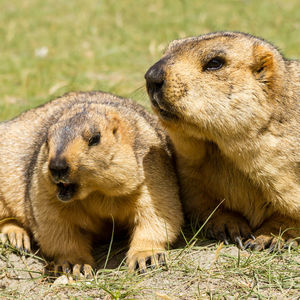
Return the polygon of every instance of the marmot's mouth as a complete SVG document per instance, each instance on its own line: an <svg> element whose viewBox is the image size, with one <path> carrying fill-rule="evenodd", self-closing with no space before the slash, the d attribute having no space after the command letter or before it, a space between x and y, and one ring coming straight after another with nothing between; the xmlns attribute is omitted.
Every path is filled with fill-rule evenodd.
<svg viewBox="0 0 300 300"><path fill-rule="evenodd" d="M160 115L163 119L168 120L173 119L171 120L177 119L177 116L170 110L172 109L168 107L167 109L166 105L167 106L164 102L158 95L157 93L149 93L151 102L154 108ZM163 106L162 104L163 102Z"/></svg>
<svg viewBox="0 0 300 300"><path fill-rule="evenodd" d="M73 183L66 183L60 182L56 184L58 188L57 196L59 200L64 201L68 201L72 199L78 188L78 185Z"/></svg>

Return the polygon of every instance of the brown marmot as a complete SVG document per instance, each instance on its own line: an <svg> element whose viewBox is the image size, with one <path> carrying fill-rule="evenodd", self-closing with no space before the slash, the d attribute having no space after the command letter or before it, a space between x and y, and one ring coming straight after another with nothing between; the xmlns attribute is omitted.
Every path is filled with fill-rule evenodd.
<svg viewBox="0 0 300 300"><path fill-rule="evenodd" d="M262 39L241 32L218 32L174 41L168 46L162 58L148 70L145 76L152 105L175 145L185 210L189 216L196 218L203 223L219 204L219 207L207 223L207 233L210 237L226 241L231 240L243 246L258 250L269 247L271 249L277 248L282 240L273 237L280 235L286 241L300 237L300 61L285 59L274 46Z"/></svg>
<svg viewBox="0 0 300 300"><path fill-rule="evenodd" d="M2 242L8 242L20 249L30 250L29 234L31 233L45 256L54 260L56 274L61 270L68 273L73 264L73 274L78 276L81 268L86 276L90 276L94 260L91 254L92 239L111 235L111 231L107 231L107 223L113 219L116 227L129 229L131 238L130 247L127 256L127 262L131 270L136 268L143 271L147 266L166 262L164 251L169 243L173 242L178 234L183 220L171 144L155 118L133 101L102 92L85 92L68 94L37 108L30 110L11 120L0 124L0 225Z"/></svg>

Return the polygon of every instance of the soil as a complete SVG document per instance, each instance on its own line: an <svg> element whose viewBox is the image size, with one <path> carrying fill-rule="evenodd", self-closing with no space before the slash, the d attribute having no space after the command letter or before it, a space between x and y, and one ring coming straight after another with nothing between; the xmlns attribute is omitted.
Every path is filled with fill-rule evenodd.
<svg viewBox="0 0 300 300"><path fill-rule="evenodd" d="M201 240L189 247L183 248L187 245L181 238L173 250L169 251L169 260L168 267L163 267L149 271L144 274L130 274L124 264L127 247L126 241L114 241L107 263L106 261L109 244L97 246L95 252L95 257L98 262L97 271L92 280L81 279L76 281L72 278L63 275L56 279L51 279L42 274L46 263L39 253L22 256L16 250L1 246L0 251L0 299L6 299L137 299L234 299L242 297L259 299L261 295L268 298L281 299L296 299L299 290L290 287L283 290L273 285L268 286L263 277L259 278L259 271L256 280L251 273L256 267L254 262L248 264L253 268L238 266L239 261L244 263L252 257L250 252L239 250L235 245L225 246L213 241ZM274 258L274 262L282 264L283 269L286 265L283 259ZM300 288L300 271L298 278L293 278ZM257 284L266 284L265 289ZM297 263L300 267L299 254Z"/></svg>

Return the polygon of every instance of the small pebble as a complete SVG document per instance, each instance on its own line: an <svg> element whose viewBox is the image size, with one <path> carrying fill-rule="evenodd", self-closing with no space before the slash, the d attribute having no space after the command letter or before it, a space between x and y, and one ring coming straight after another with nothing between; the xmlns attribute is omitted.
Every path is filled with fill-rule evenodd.
<svg viewBox="0 0 300 300"><path fill-rule="evenodd" d="M72 281L72 278L69 278L65 275L63 275L59 277L53 282L52 286L63 285L69 284L72 283L73 279Z"/></svg>

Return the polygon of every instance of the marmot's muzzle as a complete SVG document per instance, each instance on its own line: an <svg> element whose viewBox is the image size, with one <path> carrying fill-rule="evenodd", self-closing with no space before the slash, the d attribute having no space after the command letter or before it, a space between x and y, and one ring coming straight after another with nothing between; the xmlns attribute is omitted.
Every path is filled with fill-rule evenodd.
<svg viewBox="0 0 300 300"><path fill-rule="evenodd" d="M164 92L163 92L166 81L164 68L165 64L166 58L160 60L156 63L147 71L145 75L147 90L150 99L153 106L164 120L169 119L175 120L178 117L173 113L173 109L170 105L164 98Z"/></svg>
<svg viewBox="0 0 300 300"><path fill-rule="evenodd" d="M49 170L54 181L57 186L57 196L59 200L64 201L68 201L72 199L77 190L78 186L77 184L69 182L69 178L70 168L65 158L57 157L56 158L52 158L49 163Z"/></svg>
<svg viewBox="0 0 300 300"><path fill-rule="evenodd" d="M52 158L50 161L49 166L49 170L54 180L54 181L59 182L65 180L69 173L70 169L68 164L65 158L60 158Z"/></svg>

